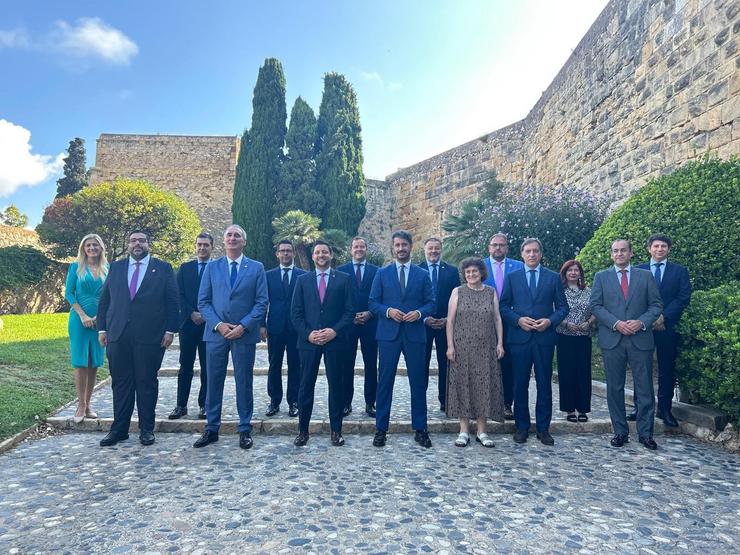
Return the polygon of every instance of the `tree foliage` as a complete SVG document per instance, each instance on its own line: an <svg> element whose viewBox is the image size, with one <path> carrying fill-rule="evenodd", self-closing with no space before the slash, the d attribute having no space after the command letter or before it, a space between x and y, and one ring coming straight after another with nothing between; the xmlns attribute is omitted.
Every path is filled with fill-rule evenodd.
<svg viewBox="0 0 740 555"><path fill-rule="evenodd" d="M298 263L301 268L309 269L309 260L306 247L321 237L321 233L319 229L321 222L320 218L310 214L297 210L292 210L276 218L272 222L272 226L274 231L273 238L273 243L276 244L281 240L286 239L292 242Z"/></svg>
<svg viewBox="0 0 740 555"><path fill-rule="evenodd" d="M113 182L108 182L86 187L73 195L55 199L45 210L42 221L36 229L43 242L51 246L52 253L59 257L75 256L82 237L89 233L98 233L106 244L109 259L116 259L126 254L128 235L132 230L140 230L148 233L151 239L150 246L153 253L167 261L175 263L185 259L190 255L195 238L200 230L200 222L194 211L182 200L173 193L162 191L141 180L118 179Z"/></svg>
<svg viewBox="0 0 740 555"><path fill-rule="evenodd" d="M14 204L10 204L3 212L0 212L0 222L8 226L24 228L28 223L28 216L20 212L20 211Z"/></svg>
<svg viewBox="0 0 740 555"><path fill-rule="evenodd" d="M88 174L86 168L86 153L84 140L78 137L69 142L69 145L67 150L68 154L63 160L64 164L63 170L64 176L57 180L57 189L56 198L58 198L71 195L79 191L88 184Z"/></svg>

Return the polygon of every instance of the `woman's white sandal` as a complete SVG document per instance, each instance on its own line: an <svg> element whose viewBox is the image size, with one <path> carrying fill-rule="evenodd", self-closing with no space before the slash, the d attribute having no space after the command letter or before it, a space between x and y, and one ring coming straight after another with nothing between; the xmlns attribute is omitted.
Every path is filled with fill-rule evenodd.
<svg viewBox="0 0 740 555"><path fill-rule="evenodd" d="M483 434L478 434L476 437L476 442L481 443L484 447L488 448L492 448L496 446L495 445L493 441L486 433L481 433Z"/></svg>
<svg viewBox="0 0 740 555"><path fill-rule="evenodd" d="M458 436L454 443L455 446L460 447L465 447L469 444L470 440L470 435L467 433L461 432Z"/></svg>

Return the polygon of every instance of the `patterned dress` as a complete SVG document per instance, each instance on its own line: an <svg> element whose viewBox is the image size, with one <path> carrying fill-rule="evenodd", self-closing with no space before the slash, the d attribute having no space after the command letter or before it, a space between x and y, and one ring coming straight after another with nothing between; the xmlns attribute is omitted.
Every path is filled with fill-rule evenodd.
<svg viewBox="0 0 740 555"><path fill-rule="evenodd" d="M496 290L487 286L478 291L463 285L457 288L458 302L453 331L456 360L449 363L447 378L447 392L446 413L448 417L465 418L485 417L491 420L504 421L504 405L501 370L496 354L497 337L495 328L496 316Z"/></svg>

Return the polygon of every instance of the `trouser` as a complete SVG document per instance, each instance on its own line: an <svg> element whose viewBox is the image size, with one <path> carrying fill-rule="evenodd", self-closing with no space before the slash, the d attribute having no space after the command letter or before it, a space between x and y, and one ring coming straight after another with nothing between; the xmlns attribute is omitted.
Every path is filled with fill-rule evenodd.
<svg viewBox="0 0 740 555"><path fill-rule="evenodd" d="M209 341L207 346L208 374L208 380L206 400L207 423L206 430L216 432L220 430L224 387L227 370L229 351L233 359L237 407L239 422L237 429L239 433L250 433L252 429L251 420L253 413L253 369L255 358L255 344L244 343L238 340L232 341L221 339Z"/></svg>
<svg viewBox="0 0 740 555"><path fill-rule="evenodd" d="M514 383L514 416L516 428L520 430L528 431L531 425L528 395L531 369L534 364L537 395L535 409L535 418L537 432L549 431L552 415L552 362L554 351L554 345L541 345L532 341L525 344L509 344L509 351L512 356L512 364Z"/></svg>
<svg viewBox="0 0 740 555"><path fill-rule="evenodd" d="M411 395L412 426L414 430L427 430L426 379L424 369L424 362L425 342L412 342L401 339L392 341L378 341L379 351L379 376L376 409L376 428L380 431L388 431L393 390L398 363L402 352L407 365L407 372Z"/></svg>
<svg viewBox="0 0 740 555"><path fill-rule="evenodd" d="M358 343L359 341L364 367L364 400L366 405L375 405L377 392L378 374L377 358L378 354L378 345L375 339L375 326L372 321L362 326L352 325L349 336L349 348L345 351L343 361L343 383L344 407L351 407L354 394L354 374Z"/></svg>
<svg viewBox="0 0 740 555"><path fill-rule="evenodd" d="M589 413L591 409L592 375L591 370L592 341L590 336L571 336L558 333L557 353L559 394L561 411L570 413L576 411L582 414Z"/></svg>
<svg viewBox="0 0 740 555"><path fill-rule="evenodd" d="M319 371L320 362L323 354L328 386L328 404L331 432L341 432L342 427L343 391L342 387L343 383L341 361L344 354L342 350L327 350L323 347L312 349L303 349L299 350L301 362L301 383L298 396L299 428L301 432L308 432L314 402L315 386Z"/></svg>
<svg viewBox="0 0 740 555"><path fill-rule="evenodd" d="M202 339L205 324L199 326L191 325L183 326L179 334L180 347L177 395L176 406L187 408L194 372L194 361L197 353L200 364L200 386L198 396L198 407L205 407L205 403L207 387L207 367L206 344Z"/></svg>
<svg viewBox="0 0 740 555"><path fill-rule="evenodd" d="M446 328L434 329L426 327L426 334L425 370L426 382L426 386L428 389L430 363L433 344L436 344L436 357L438 364L438 399L441 405L446 405L446 399L447 361L446 351L447 353L447 347Z"/></svg>
<svg viewBox="0 0 740 555"><path fill-rule="evenodd" d="M281 333L269 334L267 340L269 365L267 383L267 393L273 406L279 407L283 397L282 374L282 366L285 352L287 352L287 365L288 369L286 398L289 405L296 404L298 400L298 394L300 383L301 364L297 347L297 334L293 331L286 331Z"/></svg>

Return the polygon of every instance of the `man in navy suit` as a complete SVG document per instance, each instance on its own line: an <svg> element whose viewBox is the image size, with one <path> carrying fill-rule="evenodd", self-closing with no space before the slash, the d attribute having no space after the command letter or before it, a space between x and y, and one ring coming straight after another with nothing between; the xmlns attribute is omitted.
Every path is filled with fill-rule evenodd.
<svg viewBox="0 0 740 555"><path fill-rule="evenodd" d="M173 270L170 264L149 256L149 234L135 230L129 234L128 247L129 257L112 263L100 297L97 315L97 326L100 345L106 347L112 386L114 418L110 431L100 442L100 446L110 446L127 439L135 401L137 405L141 445L154 444L155 409L158 396L158 373L166 348L171 344L179 323L177 287Z"/></svg>
<svg viewBox="0 0 740 555"><path fill-rule="evenodd" d="M491 238L488 245L489 256L484 260L488 271L488 276L484 283L495 289L500 300L508 276L514 271L525 267L522 262L507 257L509 247L508 238L504 233L496 233ZM506 420L513 420L512 406L513 402L513 384L512 361L508 349L500 362L501 366L504 398L504 416ZM504 343L506 343L506 326L504 332Z"/></svg>
<svg viewBox="0 0 740 555"><path fill-rule="evenodd" d="M446 399L447 351L446 325L449 299L453 290L461 284L458 269L449 265L441 260L442 250L442 241L435 237L427 239L424 243L425 261L421 263L420 267L428 271L433 291L436 301L436 306L433 315L424 319L426 330L425 374L428 388L429 372L433 343L436 347L436 356L438 364L438 397L441 412L445 412Z"/></svg>
<svg viewBox="0 0 740 555"><path fill-rule="evenodd" d="M369 308L378 320L376 336L379 347L379 379L377 396L376 429L373 446L384 447L389 424L393 388L400 354L404 354L411 393L412 426L415 431L415 441L427 449L432 446L427 427L426 379L424 367L426 336L423 320L435 311L435 301L428 273L410 262L412 239L410 232L399 230L392 234L394 263L378 270L374 278L369 299Z"/></svg>
<svg viewBox="0 0 740 555"><path fill-rule="evenodd" d="M569 309L559 274L540 265L543 251L541 242L535 238L526 238L521 245L521 254L526 267L511 273L504 286L500 304L501 315L508 327L506 339L507 348L511 354L514 382L514 415L516 430L513 439L518 443L526 442L531 424L529 409L528 393L532 364L534 368L537 391L536 410L535 408L537 437L544 445L553 445L554 441L549 431L552 414L552 362L556 340L555 329L568 314Z"/></svg>
<svg viewBox="0 0 740 555"><path fill-rule="evenodd" d="M246 240L245 231L239 225L231 225L224 232L224 243L226 255L207 265L200 286L198 307L206 322L204 339L207 343L208 380L206 402L207 424L203 435L194 443L194 447L199 448L217 441L220 427L224 385L230 352L233 361L237 403L239 442L240 448L249 449L254 444L251 437L253 406L253 372L256 344L259 340L260 326L264 319L268 303L268 295L264 268L261 262L246 258L242 253Z"/></svg>
<svg viewBox="0 0 740 555"><path fill-rule="evenodd" d="M177 273L177 280L180 304L180 314L179 343L180 350L177 395L176 405L168 418L174 420L188 414L187 406L192 383L194 362L197 353L200 364L200 387L198 397L199 419L206 419L205 402L207 386L207 372L206 345L203 339L205 320L198 310L197 306L200 283L205 268L210 259L213 248L213 238L209 233L203 232L196 237L196 259L182 264Z"/></svg>
<svg viewBox="0 0 740 555"><path fill-rule="evenodd" d="M677 355L679 337L676 331L676 327L684 310L688 306L691 296L691 286L687 268L667 260L673 241L665 234L657 233L648 237L647 246L651 258L649 263L637 265L638 268L650 270L654 277L663 303L663 314L653 325L653 335L656 349L658 366L658 400L656 417L662 419L665 425L672 427L678 426L678 422L671 413L673 392L675 384L675 363ZM633 421L638 420L636 407L627 419Z"/></svg>
<svg viewBox="0 0 740 555"><path fill-rule="evenodd" d="M352 257L352 261L337 268L336 270L350 275L353 300L354 320L349 332L349 345L343 365L344 397L344 405L343 416L348 416L352 411L352 402L354 391L354 372L358 341L360 342L364 368L364 389L365 411L367 416L376 417L375 407L377 387L377 342L375 338L377 322L368 308L370 289L378 267L366 261L367 249L367 243L364 238L359 236L352 239L350 249Z"/></svg>
<svg viewBox="0 0 740 555"><path fill-rule="evenodd" d="M287 351L287 362L288 370L286 395L289 408L289 417L298 417L298 391L300 384L300 361L297 346L297 336L290 319L290 305L297 278L306 272L294 266L294 251L292 243L288 240L281 240L276 247L276 256L279 262L279 266L266 272L269 306L265 324L260 328L261 340L267 340L269 365L267 384L267 390L270 402L265 416L271 417L279 412L283 395L282 378L282 366L284 355Z"/></svg>
<svg viewBox="0 0 740 555"><path fill-rule="evenodd" d="M309 436L309 427L314 401L315 385L322 355L324 359L328 386L328 403L331 431L331 443L335 446L343 446L344 440L341 433L344 401L342 360L347 350L347 336L354 317L350 276L331 269L332 253L331 247L325 241L317 241L313 247L312 259L316 270L300 277L297 281L291 307L291 319L298 336L298 345L301 361L301 383L299 393L299 433L293 442L298 448L307 444Z"/></svg>

